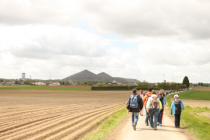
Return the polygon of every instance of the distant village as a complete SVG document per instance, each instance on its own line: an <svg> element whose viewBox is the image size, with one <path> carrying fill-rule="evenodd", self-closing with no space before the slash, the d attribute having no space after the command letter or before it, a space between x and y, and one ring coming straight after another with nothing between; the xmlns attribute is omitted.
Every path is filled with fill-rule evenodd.
<svg viewBox="0 0 210 140"><path fill-rule="evenodd" d="M84 82L74 82L71 79L67 81L55 80L47 80L31 79L31 75L30 78L26 78L26 74L24 73L22 73L22 75L20 79L6 79L0 78L0 85L10 86L19 85L28 85L45 86L52 86L69 85L76 86L81 85L98 86L136 86L139 84L137 83L121 83L116 81L115 79L111 82L106 82L96 81L92 80Z"/></svg>
<svg viewBox="0 0 210 140"><path fill-rule="evenodd" d="M0 78L0 86L7 86L24 85L28 85L45 86L60 86L64 85L77 86L81 85L94 86L139 86L142 84L150 84L146 86L156 87L161 83L169 84L173 84L173 82L166 82L166 80L164 80L164 82L153 83L149 83L145 81L139 83L135 82L129 83L121 83L116 81L115 79L111 82L105 82L94 80L96 81L92 80L83 82L75 80L74 83L71 79L67 81L68 80L59 80L61 79L54 80L48 79L50 80L33 79L32 80L30 75L30 78L26 78L26 74L24 73L23 72L20 79L6 79ZM204 87L210 87L210 83L204 83L200 82L198 83L190 83L190 87L195 87L199 86Z"/></svg>
<svg viewBox="0 0 210 140"><path fill-rule="evenodd" d="M61 85L60 82L53 82L49 81L41 82L39 82L44 80L35 79L31 79L31 75L30 78L26 78L26 74L24 73L22 73L22 77L19 79L6 79L0 78L0 85L12 86L15 85L31 85L44 86L48 86L46 85L51 86L57 86Z"/></svg>

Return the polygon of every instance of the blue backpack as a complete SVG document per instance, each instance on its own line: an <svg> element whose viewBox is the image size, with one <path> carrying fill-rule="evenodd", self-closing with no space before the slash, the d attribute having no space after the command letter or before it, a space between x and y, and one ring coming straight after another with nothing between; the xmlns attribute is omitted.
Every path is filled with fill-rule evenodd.
<svg viewBox="0 0 210 140"><path fill-rule="evenodd" d="M130 100L130 108L138 108L138 102L137 98L138 94L137 95L133 96L135 95L131 95Z"/></svg>

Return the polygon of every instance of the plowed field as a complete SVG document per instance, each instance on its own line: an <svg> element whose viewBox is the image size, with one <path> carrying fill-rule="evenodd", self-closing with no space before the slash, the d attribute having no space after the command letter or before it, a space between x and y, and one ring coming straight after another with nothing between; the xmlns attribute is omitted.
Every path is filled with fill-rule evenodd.
<svg viewBox="0 0 210 140"><path fill-rule="evenodd" d="M11 140L34 139L39 140L46 139L57 140L68 139L72 140L81 138L88 133L96 128L101 122L125 107L126 102L130 94L132 94L131 91L73 91L55 91L33 90L0 90L0 140Z"/></svg>
<svg viewBox="0 0 210 140"><path fill-rule="evenodd" d="M197 88L193 88L193 90L204 91L210 91L210 88L208 87L199 87Z"/></svg>

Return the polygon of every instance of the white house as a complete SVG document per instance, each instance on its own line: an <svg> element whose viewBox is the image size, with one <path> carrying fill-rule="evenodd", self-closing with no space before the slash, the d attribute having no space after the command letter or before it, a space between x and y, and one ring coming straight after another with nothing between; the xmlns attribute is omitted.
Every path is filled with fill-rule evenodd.
<svg viewBox="0 0 210 140"><path fill-rule="evenodd" d="M35 84L33 85L45 86L46 86L46 83L40 82L36 82L32 84Z"/></svg>
<svg viewBox="0 0 210 140"><path fill-rule="evenodd" d="M49 86L59 86L61 84L58 82L51 82L50 81Z"/></svg>

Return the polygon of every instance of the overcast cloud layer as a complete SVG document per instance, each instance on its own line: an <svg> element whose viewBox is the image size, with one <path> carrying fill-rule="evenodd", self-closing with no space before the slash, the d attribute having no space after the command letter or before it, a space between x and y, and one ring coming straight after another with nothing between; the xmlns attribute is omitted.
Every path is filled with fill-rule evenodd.
<svg viewBox="0 0 210 140"><path fill-rule="evenodd" d="M132 0L128 1L116 0L79 0L75 1L65 0L9 0L0 0L0 70L1 68L0 78L20 78L22 72L25 72L27 77L31 76L36 79L49 79L50 75L53 79L61 79L77 72L87 69L96 73L105 72L113 76L131 78L135 78L141 81L145 80L151 82L163 82L163 75L167 81L181 82L184 76L188 76L191 82L209 82L210 77L208 73L210 69L210 1L206 0L179 0L175 1L161 0Z"/></svg>

